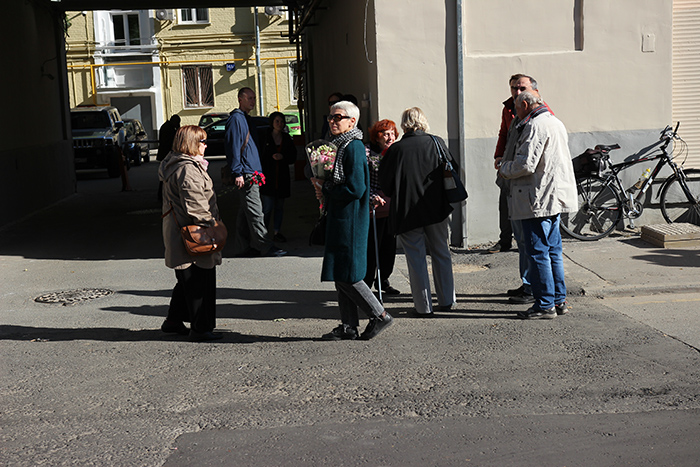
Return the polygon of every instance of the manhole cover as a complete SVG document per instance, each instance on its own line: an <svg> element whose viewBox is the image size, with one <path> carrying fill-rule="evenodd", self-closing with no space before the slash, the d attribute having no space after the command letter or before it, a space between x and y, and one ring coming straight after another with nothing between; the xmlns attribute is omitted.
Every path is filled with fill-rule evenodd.
<svg viewBox="0 0 700 467"><path fill-rule="evenodd" d="M65 306L70 305L85 301L99 298L110 295L114 292L108 289L78 289L76 290L72 290L45 294L34 299L36 302L43 303L59 303Z"/></svg>

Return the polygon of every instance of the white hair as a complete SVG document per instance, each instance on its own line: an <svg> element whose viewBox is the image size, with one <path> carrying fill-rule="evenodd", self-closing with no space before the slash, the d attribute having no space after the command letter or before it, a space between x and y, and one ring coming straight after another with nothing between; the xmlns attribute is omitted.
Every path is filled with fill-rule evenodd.
<svg viewBox="0 0 700 467"><path fill-rule="evenodd" d="M359 109L356 105L351 102L347 101L340 101L331 106L331 114L333 114L335 110L344 110L347 116L355 119L355 127L356 127L360 117L360 113Z"/></svg>

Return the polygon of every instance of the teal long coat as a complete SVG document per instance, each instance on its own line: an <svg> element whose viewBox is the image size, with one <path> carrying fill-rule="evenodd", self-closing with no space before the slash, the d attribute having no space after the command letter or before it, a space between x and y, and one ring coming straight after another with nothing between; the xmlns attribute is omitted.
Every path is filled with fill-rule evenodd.
<svg viewBox="0 0 700 467"><path fill-rule="evenodd" d="M321 281L331 281L353 283L363 280L366 274L368 233L369 229L369 172L364 145L358 140L352 140L345 149L343 163L346 182L341 185L324 184L324 193L327 211L326 242L322 270Z"/></svg>

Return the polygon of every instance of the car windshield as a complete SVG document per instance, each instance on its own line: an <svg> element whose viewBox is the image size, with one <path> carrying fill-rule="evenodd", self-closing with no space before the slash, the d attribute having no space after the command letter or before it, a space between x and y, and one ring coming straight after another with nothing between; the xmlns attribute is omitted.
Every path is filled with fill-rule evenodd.
<svg viewBox="0 0 700 467"><path fill-rule="evenodd" d="M204 127L209 125L215 122L221 121L225 122L228 118L228 114L204 114L200 119L199 126Z"/></svg>
<svg viewBox="0 0 700 467"><path fill-rule="evenodd" d="M99 112L79 112L71 113L71 123L73 129L85 129L108 128L112 126L109 118L106 113L97 111Z"/></svg>

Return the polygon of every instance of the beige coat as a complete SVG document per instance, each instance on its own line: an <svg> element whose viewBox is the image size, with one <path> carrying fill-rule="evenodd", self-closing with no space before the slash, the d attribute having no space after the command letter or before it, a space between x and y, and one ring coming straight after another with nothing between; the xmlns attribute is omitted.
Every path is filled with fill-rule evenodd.
<svg viewBox="0 0 700 467"><path fill-rule="evenodd" d="M545 217L567 212L572 212L578 210L578 199L574 173L568 146L568 135L563 123L550 113L546 112L535 117L525 124L519 137L514 160L503 162L499 171L502 176L510 181L510 190L508 202L510 218L516 220Z"/></svg>
<svg viewBox="0 0 700 467"><path fill-rule="evenodd" d="M164 215L172 208L172 213L168 213L163 219L162 229L165 248L165 262L167 267L175 269L185 269L194 264L201 268L210 269L222 263L222 256L220 252L202 256L190 256L186 250L180 232L180 227L195 224L205 226L212 226L220 217L212 181L203 165L188 155L170 152L161 163L159 169L159 178L163 183L163 198L162 211Z"/></svg>

